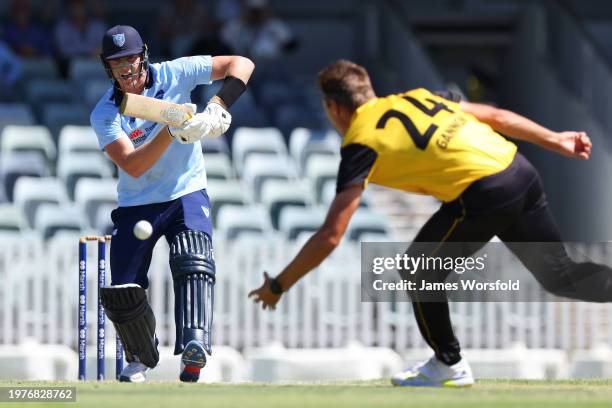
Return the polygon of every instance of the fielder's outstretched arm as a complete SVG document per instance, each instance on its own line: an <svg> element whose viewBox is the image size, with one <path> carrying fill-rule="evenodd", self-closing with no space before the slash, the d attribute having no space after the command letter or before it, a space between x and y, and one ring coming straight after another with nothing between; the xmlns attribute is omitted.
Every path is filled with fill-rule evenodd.
<svg viewBox="0 0 612 408"><path fill-rule="evenodd" d="M337 195L331 205L324 223L322 227L308 240L300 251L284 270L274 279L283 292L289 290L298 280L320 264L339 244L345 232L351 218L358 207L363 189L362 185L355 185L344 190ZM264 282L261 287L250 292L248 296L253 298L256 303L261 301L264 309L267 307L274 308L282 295L273 292L270 287L272 280L264 271Z"/></svg>
<svg viewBox="0 0 612 408"><path fill-rule="evenodd" d="M569 157L586 160L590 157L592 145L591 141L585 132L568 131L564 132L556 132L546 128L525 117L510 111L493 107L488 105L473 103L461 100L460 104L463 111L473 115L480 121L489 125L495 130L503 134L516 139L531 142L544 148Z"/></svg>

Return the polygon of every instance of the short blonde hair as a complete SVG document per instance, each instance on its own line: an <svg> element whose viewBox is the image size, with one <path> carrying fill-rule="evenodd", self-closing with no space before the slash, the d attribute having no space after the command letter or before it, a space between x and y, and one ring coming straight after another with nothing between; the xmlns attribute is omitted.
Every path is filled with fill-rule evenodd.
<svg viewBox="0 0 612 408"><path fill-rule="evenodd" d="M333 100L340 105L344 106L353 111L370 99L376 97L367 70L363 67L357 64L347 60L339 60L322 69L318 75L318 86L324 94L325 99Z"/></svg>

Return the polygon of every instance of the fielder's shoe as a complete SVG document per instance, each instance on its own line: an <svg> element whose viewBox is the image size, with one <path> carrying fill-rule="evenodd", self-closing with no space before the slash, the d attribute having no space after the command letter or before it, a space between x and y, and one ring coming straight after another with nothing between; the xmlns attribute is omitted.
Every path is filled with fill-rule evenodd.
<svg viewBox="0 0 612 408"><path fill-rule="evenodd" d="M203 347L197 340L191 340L185 347L181 357L180 380L184 382L197 382L200 375L200 371L206 364L206 355Z"/></svg>
<svg viewBox="0 0 612 408"><path fill-rule="evenodd" d="M134 361L129 363L122 371L119 377L119 382L127 382L140 383L145 382L146 378L145 372L150 368L141 363L137 359Z"/></svg>
<svg viewBox="0 0 612 408"><path fill-rule="evenodd" d="M419 386L442 387L468 387L474 384L474 380L471 369L467 361L463 358L457 363L451 366L446 365L433 355L430 359L402 372L398 373L392 377L392 384L398 386Z"/></svg>

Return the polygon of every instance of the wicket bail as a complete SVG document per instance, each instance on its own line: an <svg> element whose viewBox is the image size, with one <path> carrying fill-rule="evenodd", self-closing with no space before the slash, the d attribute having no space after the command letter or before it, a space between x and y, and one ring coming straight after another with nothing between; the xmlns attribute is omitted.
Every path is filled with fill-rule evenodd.
<svg viewBox="0 0 612 408"><path fill-rule="evenodd" d="M93 236L84 236L79 238L79 304L78 323L79 327L78 334L79 371L78 376L79 380L86 380L87 334L87 242L95 240L98 244L98 274L97 285L98 289L106 284L106 242L111 240L112 236L108 235L104 236ZM105 380L105 313L98 293L97 308L97 381ZM118 379L123 367L123 349L118 335L116 338L116 357L115 378Z"/></svg>

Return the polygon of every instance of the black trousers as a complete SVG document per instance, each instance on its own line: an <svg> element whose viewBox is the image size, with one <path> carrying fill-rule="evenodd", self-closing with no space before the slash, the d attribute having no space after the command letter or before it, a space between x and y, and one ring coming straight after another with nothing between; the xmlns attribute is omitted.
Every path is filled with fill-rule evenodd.
<svg viewBox="0 0 612 408"><path fill-rule="evenodd" d="M539 175L533 166L518 152L513 163L503 171L474 182L458 199L444 204L425 224L415 238L415 242L407 251L408 255L418 256L422 247L418 242L441 243L436 249L437 255L445 255L444 242L463 242L472 244L459 246L452 245L453 256L470 256L497 235L520 260L546 290L557 295L581 300L601 302L612 301L612 269L606 266L588 262L577 263L570 258L561 240L560 232L548 206ZM451 366L460 360L460 345L454 334L450 319L448 301L443 291L435 301L419 301L417 293L411 293L414 312L421 334L440 360ZM448 273L433 275L437 281L446 279ZM526 242L543 242L552 244L540 245L520 245Z"/></svg>

